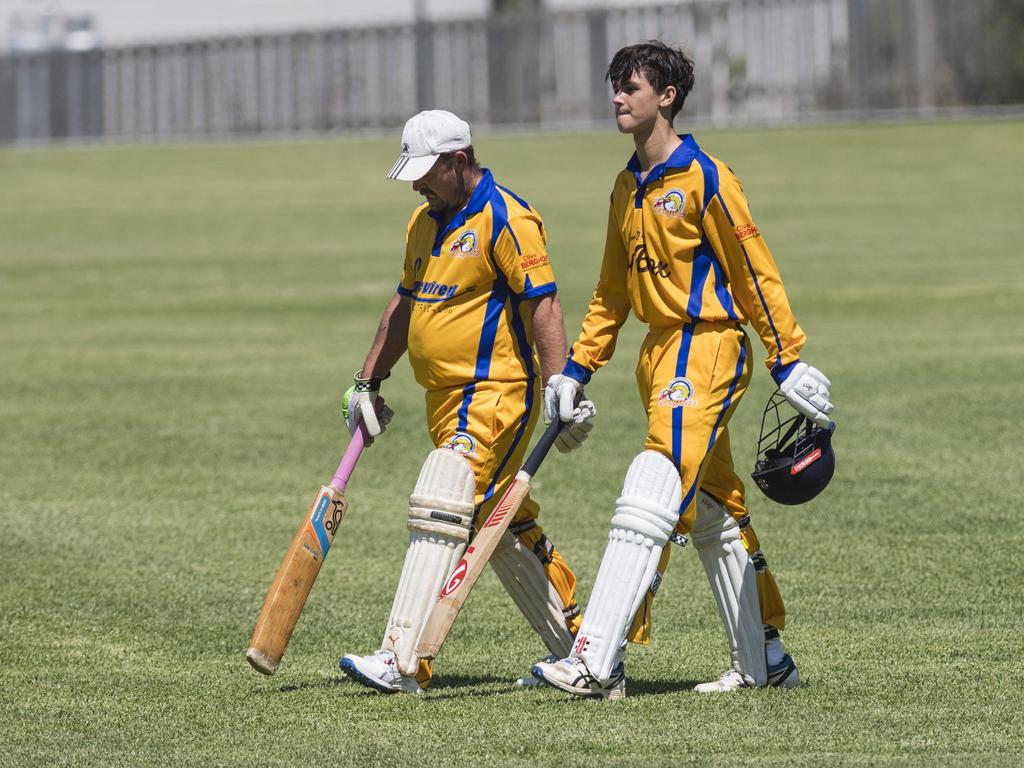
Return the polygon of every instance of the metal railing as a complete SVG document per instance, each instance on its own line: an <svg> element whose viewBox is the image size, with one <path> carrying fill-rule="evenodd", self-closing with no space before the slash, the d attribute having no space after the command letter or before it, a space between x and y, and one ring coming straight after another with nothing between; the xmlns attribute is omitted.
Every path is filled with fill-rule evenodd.
<svg viewBox="0 0 1024 768"><path fill-rule="evenodd" d="M570 126L606 120L610 114L609 91L603 77L611 55L623 45L655 37L682 46L695 57L697 84L686 106L687 119L713 123L745 121L787 122L808 114L862 112L884 109L926 110L978 101L969 83L989 77L984 49L985 0L967 4L949 0L687 0L677 3L627 8L605 8L438 22L211 39L77 51L50 50L0 56L0 141L39 141L94 137L118 141L348 131L398 126L419 109L444 106L476 125ZM936 56L953 39L958 59Z"/></svg>

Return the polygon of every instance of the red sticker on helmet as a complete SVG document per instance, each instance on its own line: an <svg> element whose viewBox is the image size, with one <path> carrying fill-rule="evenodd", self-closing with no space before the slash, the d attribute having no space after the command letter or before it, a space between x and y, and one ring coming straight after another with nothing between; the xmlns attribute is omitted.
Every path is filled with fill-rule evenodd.
<svg viewBox="0 0 1024 768"><path fill-rule="evenodd" d="M817 460L822 454L821 448L816 448L813 452L799 461L793 464L790 470L790 475L795 475L802 471Z"/></svg>

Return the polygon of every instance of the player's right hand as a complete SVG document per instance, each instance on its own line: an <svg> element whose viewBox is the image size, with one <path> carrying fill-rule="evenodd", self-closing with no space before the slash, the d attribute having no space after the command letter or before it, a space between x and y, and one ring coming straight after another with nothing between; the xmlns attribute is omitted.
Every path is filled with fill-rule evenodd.
<svg viewBox="0 0 1024 768"><path fill-rule="evenodd" d="M830 400L830 381L817 369L799 361L779 386L779 390L791 406L801 414L822 427L828 426L834 407Z"/></svg>
<svg viewBox="0 0 1024 768"><path fill-rule="evenodd" d="M544 411L545 423L549 423L556 417L565 422L573 421L575 408L574 402L577 394L582 389L582 383L572 377L561 374L555 374L549 378L544 390Z"/></svg>
<svg viewBox="0 0 1024 768"><path fill-rule="evenodd" d="M382 378L361 378L361 372L357 372L354 377L355 383L344 393L342 403L342 413L350 434L354 435L361 421L366 425L367 432L371 439L382 433L393 416L393 412L386 404L378 408L377 401Z"/></svg>

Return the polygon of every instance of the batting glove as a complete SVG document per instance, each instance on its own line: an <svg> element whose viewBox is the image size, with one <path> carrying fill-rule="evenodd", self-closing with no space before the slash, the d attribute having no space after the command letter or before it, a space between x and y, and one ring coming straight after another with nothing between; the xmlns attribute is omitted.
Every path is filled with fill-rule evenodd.
<svg viewBox="0 0 1024 768"><path fill-rule="evenodd" d="M779 390L794 409L820 426L825 427L831 422L830 416L834 407L830 400L830 381L819 370L799 361L779 386Z"/></svg>
<svg viewBox="0 0 1024 768"><path fill-rule="evenodd" d="M359 370L354 377L354 385L344 392L342 404L342 413L350 434L354 435L360 422L365 423L368 435L372 438L382 434L393 415L393 411L385 405L377 411L377 400L382 378L363 378Z"/></svg>
<svg viewBox="0 0 1024 768"><path fill-rule="evenodd" d="M588 437L593 427L593 418L596 414L596 408L593 402L588 400L581 400L574 410L572 416L572 421L566 424L559 433L555 441L555 445L560 452L567 453L581 446Z"/></svg>
<svg viewBox="0 0 1024 768"><path fill-rule="evenodd" d="M545 423L549 423L557 417L566 422L574 421L574 413L575 409L574 402L576 395L582 388L581 382L563 374L557 374L550 377L544 390L544 411Z"/></svg>

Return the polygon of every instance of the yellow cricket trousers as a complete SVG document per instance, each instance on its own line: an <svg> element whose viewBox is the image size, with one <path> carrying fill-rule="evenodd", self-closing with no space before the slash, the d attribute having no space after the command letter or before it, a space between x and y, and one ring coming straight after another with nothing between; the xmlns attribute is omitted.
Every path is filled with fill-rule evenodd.
<svg viewBox="0 0 1024 768"><path fill-rule="evenodd" d="M742 540L755 566L763 622L778 629L784 629L785 611L780 592L764 558L744 501L744 485L735 471L729 443L728 423L749 383L752 371L750 340L737 324L700 321L673 328L651 329L642 345L636 371L637 384L648 415L648 433L644 448L664 454L679 468L682 486L682 501L677 532L685 535L693 527L698 489L704 491L724 504L741 529ZM650 643L651 606L669 559L670 547L664 547L658 573L634 620L630 632L630 642Z"/></svg>

